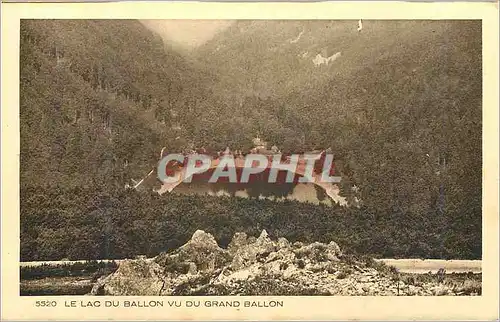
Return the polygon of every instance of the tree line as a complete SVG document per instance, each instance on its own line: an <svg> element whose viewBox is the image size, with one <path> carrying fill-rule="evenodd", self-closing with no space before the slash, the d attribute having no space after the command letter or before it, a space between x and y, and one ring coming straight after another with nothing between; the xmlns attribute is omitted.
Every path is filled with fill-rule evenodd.
<svg viewBox="0 0 500 322"><path fill-rule="evenodd" d="M284 237L291 241L312 242L316 241L323 242L335 241L348 252L383 258L437 258L476 259L481 258L481 222L470 222L473 210L453 220L440 216L431 210L428 214L405 212L388 212L365 207L355 208L319 205L288 200L282 201L194 195L171 194L160 196L156 194L127 190L112 191L78 187L70 189L55 187L48 189L40 187L26 187L21 190L21 261L58 260L65 258L72 260L115 259L132 258L138 255L154 256L163 251L170 251L182 245L190 239L195 230L200 229L213 234L222 247L227 246L235 232L244 232L257 237L264 228L273 238Z"/></svg>

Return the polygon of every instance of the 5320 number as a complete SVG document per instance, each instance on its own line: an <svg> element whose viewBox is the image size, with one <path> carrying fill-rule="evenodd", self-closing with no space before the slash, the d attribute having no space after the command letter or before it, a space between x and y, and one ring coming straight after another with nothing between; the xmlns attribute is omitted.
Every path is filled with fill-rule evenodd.
<svg viewBox="0 0 500 322"><path fill-rule="evenodd" d="M36 301L35 304L36 307L55 307L57 306L57 302L55 301L44 300L40 301Z"/></svg>

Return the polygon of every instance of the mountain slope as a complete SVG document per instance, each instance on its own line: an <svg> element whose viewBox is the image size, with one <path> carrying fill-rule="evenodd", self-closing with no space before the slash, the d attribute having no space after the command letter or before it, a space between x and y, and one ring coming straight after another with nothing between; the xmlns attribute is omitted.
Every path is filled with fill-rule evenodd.
<svg viewBox="0 0 500 322"><path fill-rule="evenodd" d="M197 51L197 58L218 69L226 81L240 86L243 93L255 94L265 97L269 95L281 96L293 91L315 94L314 88L321 88L321 83L334 78L341 80L356 73L363 73L363 69L371 66L379 60L389 59L397 63L405 60L409 71L419 66L419 56L429 50L440 53L443 60L451 40L456 40L456 36L467 32L463 22L459 21L421 21L417 20L401 21L364 21L362 32L357 32L357 21L324 21L320 20L298 21L239 21ZM317 54L327 57L341 52L340 57L327 66L323 65L316 66L313 61ZM405 56L411 52L414 57L408 60ZM467 39L466 33L461 39Z"/></svg>
<svg viewBox="0 0 500 322"><path fill-rule="evenodd" d="M304 151L318 147L331 147L335 153L337 169L343 176L343 194L356 196L368 204L392 211L434 214L453 227L451 217L460 216L460 220L474 222L473 229L480 230L481 203L481 162L482 131L481 110L482 96L481 21L426 21L422 20L388 21L363 21L363 31L357 32L357 21L240 21L198 50L196 57L217 68L219 73L218 91L234 99L234 115L243 114L264 139L286 151ZM317 54L322 58L335 57L329 63L315 64ZM443 224L443 233L449 225Z"/></svg>
<svg viewBox="0 0 500 322"><path fill-rule="evenodd" d="M131 178L140 178L154 163L162 146L175 147L173 140L177 134L171 127L183 120L174 112L183 110L186 102L207 95L206 85L207 76L192 68L181 55L174 52L166 52L161 39L135 20L22 20L21 27L21 181L33 184L68 184L72 183L99 184L107 183L121 186Z"/></svg>

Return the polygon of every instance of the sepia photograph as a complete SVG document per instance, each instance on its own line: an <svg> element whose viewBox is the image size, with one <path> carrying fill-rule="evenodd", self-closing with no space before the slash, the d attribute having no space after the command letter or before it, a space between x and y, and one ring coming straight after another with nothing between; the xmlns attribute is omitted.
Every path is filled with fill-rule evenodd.
<svg viewBox="0 0 500 322"><path fill-rule="evenodd" d="M21 19L20 24L20 296L60 295L181 296L185 295L312 296L480 296L482 292L482 20L221 20ZM251 302L256 306L279 306L281 301ZM137 302L130 306L156 306L159 301ZM231 306L232 301L213 301L212 306Z"/></svg>
<svg viewBox="0 0 500 322"><path fill-rule="evenodd" d="M2 3L1 118L1 251L2 320L265 320L498 320L499 243L498 128L499 48L498 7L487 3L332 2L298 3L107 2L103 3Z"/></svg>

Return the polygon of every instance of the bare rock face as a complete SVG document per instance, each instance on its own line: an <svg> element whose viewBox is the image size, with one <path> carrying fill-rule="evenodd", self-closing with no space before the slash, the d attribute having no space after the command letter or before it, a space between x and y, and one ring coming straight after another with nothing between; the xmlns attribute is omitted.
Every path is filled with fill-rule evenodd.
<svg viewBox="0 0 500 322"><path fill-rule="evenodd" d="M264 229L258 238L248 236L244 233L236 233L226 249L222 249L211 234L198 230L187 243L171 253L163 253L151 260L139 259L122 262L115 273L99 279L92 290L91 295L265 295L453 295L451 288L441 283L418 284L410 281L402 282L398 274L388 269L366 262L343 256L340 247L333 241L327 244L316 242L309 244L298 242L292 244L283 237L274 242Z"/></svg>
<svg viewBox="0 0 500 322"><path fill-rule="evenodd" d="M273 252L277 249L276 245L269 237L266 231L264 229L255 241L248 240L246 237L236 233L230 245L230 252L233 257L232 262L230 267L234 270L239 270L245 267L247 267L257 262L262 262Z"/></svg>
<svg viewBox="0 0 500 322"><path fill-rule="evenodd" d="M281 236L278 240L278 246L280 249L284 249L292 247L291 246L291 245L287 239L282 237Z"/></svg>
<svg viewBox="0 0 500 322"><path fill-rule="evenodd" d="M326 245L322 243L316 242L302 247L294 251L298 259L299 258L303 258L307 261L323 262L328 261L337 261L342 254L338 245L334 241Z"/></svg>
<svg viewBox="0 0 500 322"><path fill-rule="evenodd" d="M276 250L276 245L270 238L266 230L263 230L260 235L257 239L254 244L253 244L256 249L257 247L257 254L261 255L262 254L268 254L273 251Z"/></svg>
<svg viewBox="0 0 500 322"><path fill-rule="evenodd" d="M148 262L144 260L131 260L120 263L118 270L113 274L105 278L101 282L103 285L104 294L109 295L117 295L124 296L141 295L156 296L161 294L161 290L164 286L163 273L162 275L163 269L159 265L153 262ZM94 292L98 292L97 288Z"/></svg>
<svg viewBox="0 0 500 322"><path fill-rule="evenodd" d="M200 230L197 230L193 235L190 241L189 241L178 249L174 254L178 256L178 261L186 263L192 267L191 263L193 263L198 271L213 271L214 269L223 267L228 262L229 258L227 252L219 247L214 237L210 234Z"/></svg>
<svg viewBox="0 0 500 322"><path fill-rule="evenodd" d="M228 249L229 253L233 255L236 252L241 248L249 243L247 234L245 233L235 233L231 241L228 246Z"/></svg>
<svg viewBox="0 0 500 322"><path fill-rule="evenodd" d="M215 239L212 235L201 230L197 230L189 241L174 252L169 254L163 253L156 257L155 262L164 267L166 272L173 273L189 274L194 275L198 272L203 272L212 271L218 268L224 267L229 261L230 257L227 251L219 247Z"/></svg>

